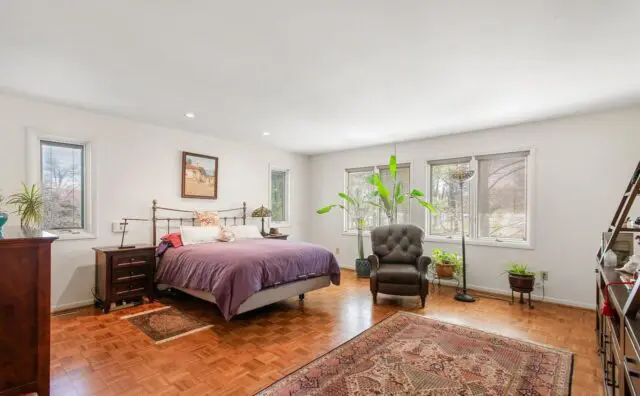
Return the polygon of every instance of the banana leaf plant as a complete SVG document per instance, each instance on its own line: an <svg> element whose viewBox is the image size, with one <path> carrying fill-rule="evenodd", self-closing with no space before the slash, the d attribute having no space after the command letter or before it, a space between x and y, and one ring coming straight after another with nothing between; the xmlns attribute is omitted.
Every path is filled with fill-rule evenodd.
<svg viewBox="0 0 640 396"><path fill-rule="evenodd" d="M392 182L392 186L386 186L378 173L374 173L366 180L373 186L374 190L372 194L373 198L377 198L377 202L374 200L365 202L383 210L389 221L389 224L396 224L398 207L408 200L414 199L423 207L427 209L432 213L436 211L432 204L424 200L425 194L418 189L413 189L409 192L403 192L403 186L401 182L397 180L397 160L395 155L391 155L389 161L389 170Z"/></svg>
<svg viewBox="0 0 640 396"><path fill-rule="evenodd" d="M358 257L360 260L364 260L363 232L366 227L366 223L364 206L367 204L369 198L368 194L364 194L358 190L353 197L341 192L337 194L343 201L344 203L331 204L316 211L317 214L325 214L331 211L333 208L338 207L348 214L350 218L354 219L357 231Z"/></svg>

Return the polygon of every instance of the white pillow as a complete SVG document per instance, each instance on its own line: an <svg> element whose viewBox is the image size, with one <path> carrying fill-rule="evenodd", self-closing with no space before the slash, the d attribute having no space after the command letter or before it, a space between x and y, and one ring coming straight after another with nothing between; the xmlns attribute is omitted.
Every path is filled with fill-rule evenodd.
<svg viewBox="0 0 640 396"><path fill-rule="evenodd" d="M220 226L197 227L199 226L180 226L181 237L182 239L183 245L189 245L203 243L217 242L217 237L220 232Z"/></svg>
<svg viewBox="0 0 640 396"><path fill-rule="evenodd" d="M263 237L260 232L257 226L253 225L235 225L230 227L235 235L236 239L262 239Z"/></svg>

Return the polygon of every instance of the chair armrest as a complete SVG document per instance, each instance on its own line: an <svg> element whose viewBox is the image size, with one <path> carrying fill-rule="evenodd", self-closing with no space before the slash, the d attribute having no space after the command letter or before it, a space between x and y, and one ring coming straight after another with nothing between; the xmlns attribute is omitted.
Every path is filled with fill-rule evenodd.
<svg viewBox="0 0 640 396"><path fill-rule="evenodd" d="M378 256L374 255L370 255L368 258L372 271L375 269L376 270L378 269L379 265L379 260Z"/></svg>
<svg viewBox="0 0 640 396"><path fill-rule="evenodd" d="M418 258L417 267L418 271L423 274L426 274L428 270L428 267L431 262L431 261L430 257L426 256L422 256Z"/></svg>

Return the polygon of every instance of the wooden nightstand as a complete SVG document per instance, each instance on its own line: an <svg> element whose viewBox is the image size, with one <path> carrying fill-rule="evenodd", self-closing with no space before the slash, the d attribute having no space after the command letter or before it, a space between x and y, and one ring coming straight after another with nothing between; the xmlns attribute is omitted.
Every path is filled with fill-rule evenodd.
<svg viewBox="0 0 640 396"><path fill-rule="evenodd" d="M139 298L146 296L152 303L154 299L153 293L154 285L155 259L155 247L150 245L139 245L134 248L126 249L119 249L115 247L99 247L93 248L96 255L96 270L95 289L96 306L101 305L104 313L108 313L111 307L111 303Z"/></svg>
<svg viewBox="0 0 640 396"><path fill-rule="evenodd" d="M289 235L288 234L284 234L274 235L268 234L263 237L267 239L272 239L287 240L287 239Z"/></svg>

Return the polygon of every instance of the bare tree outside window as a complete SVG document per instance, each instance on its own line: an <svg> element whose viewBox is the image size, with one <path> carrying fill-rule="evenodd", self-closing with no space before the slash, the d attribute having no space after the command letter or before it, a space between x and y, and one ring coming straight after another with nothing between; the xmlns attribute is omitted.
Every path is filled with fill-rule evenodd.
<svg viewBox="0 0 640 396"><path fill-rule="evenodd" d="M460 188L459 182L451 180L449 176L450 172L462 166L463 167L469 168L469 161L461 164L457 162L447 163L438 163L430 164L431 170L431 193L430 200L432 204L436 209L436 212L431 214L430 229L430 234L440 236L458 236L461 232L460 224L461 214L461 207L464 207L464 217L465 221L464 228L468 233L470 229L469 225L470 215L469 217L470 200L469 183L464 183L463 188L464 206L461 205Z"/></svg>
<svg viewBox="0 0 640 396"><path fill-rule="evenodd" d="M44 201L44 228L49 229L84 229L84 146L50 141L41 141L40 147L41 157L41 189Z"/></svg>

